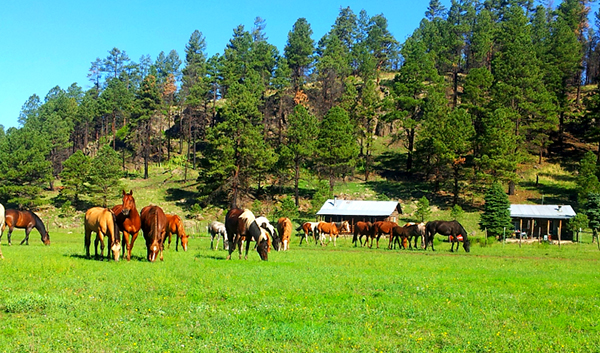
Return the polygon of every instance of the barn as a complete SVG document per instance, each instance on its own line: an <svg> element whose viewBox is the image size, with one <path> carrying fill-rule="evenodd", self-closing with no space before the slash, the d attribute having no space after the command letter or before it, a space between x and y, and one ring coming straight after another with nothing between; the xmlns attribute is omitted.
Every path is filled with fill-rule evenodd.
<svg viewBox="0 0 600 353"><path fill-rule="evenodd" d="M359 221L368 221L372 222L379 221L387 221L398 222L398 215L402 213L401 204L397 201L374 201L352 200L342 200L334 198L335 199L328 199L317 213L318 219L327 222L331 222L348 221L352 226Z"/></svg>
<svg viewBox="0 0 600 353"><path fill-rule="evenodd" d="M536 205L514 204L510 206L510 214L514 226L514 230L530 238L544 239L545 235L548 240L573 240L573 233L565 227L567 221L571 218L575 217L576 213L570 205Z"/></svg>

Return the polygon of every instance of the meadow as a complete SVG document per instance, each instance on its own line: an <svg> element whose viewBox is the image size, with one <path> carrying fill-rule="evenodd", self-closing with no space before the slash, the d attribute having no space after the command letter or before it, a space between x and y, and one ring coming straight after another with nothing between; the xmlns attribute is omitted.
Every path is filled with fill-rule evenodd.
<svg viewBox="0 0 600 353"><path fill-rule="evenodd" d="M6 237L1 244L5 259L0 262L0 351L5 352L234 352L365 352L432 352L502 352L531 351L552 352L595 351L600 344L599 307L600 283L597 269L600 250L589 242L557 246L542 244L525 245L494 243L490 245L475 244L470 252L449 253L449 243L437 240L436 251L387 250L387 239L382 241L380 249L354 248L350 238L339 239L337 248L308 245L298 246L299 238L294 238L290 251L270 254L268 263L260 261L257 252L250 252L248 260L225 260L226 252L210 250L210 240L203 234L192 234L189 252L166 250L164 262L149 263L145 259L144 238L137 238L132 261L101 261L84 258L82 229L53 230L51 246L44 246L34 230L29 246L6 246ZM23 230L15 230L13 244L23 239Z"/></svg>

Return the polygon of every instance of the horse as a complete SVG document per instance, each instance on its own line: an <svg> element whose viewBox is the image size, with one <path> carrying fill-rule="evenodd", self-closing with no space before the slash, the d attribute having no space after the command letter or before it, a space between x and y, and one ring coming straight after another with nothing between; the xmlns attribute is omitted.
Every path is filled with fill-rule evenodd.
<svg viewBox="0 0 600 353"><path fill-rule="evenodd" d="M1 203L0 205L0 229L2 229L4 228L5 220L5 209L3 205ZM4 259L1 249L0 250L0 259ZM1 239L1 235L0 233L0 237Z"/></svg>
<svg viewBox="0 0 600 353"><path fill-rule="evenodd" d="M365 245L371 236L372 237L373 226L371 222L366 222L358 221L354 226L354 234L352 242L353 243L357 246L357 241L359 242L361 246L364 246L362 242L362 237L366 235L366 239L364 243Z"/></svg>
<svg viewBox="0 0 600 353"><path fill-rule="evenodd" d="M184 251L187 251L188 247L188 237L185 232L182 220L178 215L174 215L166 214L167 222L166 234L165 237L168 237L168 248L170 248L172 234L176 234L177 238L176 239L176 251L178 251L178 246L180 242Z"/></svg>
<svg viewBox="0 0 600 353"><path fill-rule="evenodd" d="M118 226L123 235L123 241L126 245L127 253L127 260L130 261L132 248L135 241L141 228L141 221L140 216L136 208L135 200L132 195L132 189L128 194L123 190L122 204L114 206L112 210L116 217ZM123 247L123 256L125 253L125 247Z"/></svg>
<svg viewBox="0 0 600 353"><path fill-rule="evenodd" d="M158 206L147 206L142 208L140 217L141 219L141 228L146 242L147 252L147 259L151 262L155 262L158 253L161 261L163 261L163 257L164 241L167 229L167 218L162 209Z"/></svg>
<svg viewBox="0 0 600 353"><path fill-rule="evenodd" d="M84 217L85 236L84 240L86 251L86 256L90 258L91 233L96 232L95 247L95 256L98 260L98 244L100 243L101 247L100 258L103 258L104 244L104 236L108 234L109 242L109 246L113 253L114 260L118 262L121 249L119 230L115 216L111 210L107 208L98 207L94 207L87 210ZM110 259L110 255L107 251L107 258Z"/></svg>
<svg viewBox="0 0 600 353"><path fill-rule="evenodd" d="M242 256L241 251L242 237L245 237L246 245L245 259L247 259L250 241L255 241L257 244L256 248L261 260L268 261L268 236L265 230L259 226L253 213L247 209L243 210L238 208L233 208L228 211L225 218L225 225L228 238L229 246L227 259L230 260L232 252L235 250L236 243L238 246L240 260Z"/></svg>
<svg viewBox="0 0 600 353"><path fill-rule="evenodd" d="M417 232L411 232L408 239L409 243L409 248L412 249L412 239L414 236L414 248L417 249L417 240L421 238L421 248L423 248L424 247L426 231L426 226L424 222L418 223L410 222L405 224L405 227L412 226L414 225L417 226Z"/></svg>
<svg viewBox="0 0 600 353"><path fill-rule="evenodd" d="M392 232L390 236L390 241L393 245L393 249L396 249L396 244L401 248L406 249L408 244L410 247L410 239L414 236L420 236L418 225L413 224L411 225L406 225L402 227L396 226L392 228Z"/></svg>
<svg viewBox="0 0 600 353"><path fill-rule="evenodd" d="M319 240L322 246L325 239L325 234L329 234L329 242L325 245L327 245L333 240L334 246L336 246L336 240L340 233L344 231L350 232L349 224L346 220L342 222L333 222L329 223L325 222L319 222L318 226L318 230L320 234Z"/></svg>
<svg viewBox="0 0 600 353"><path fill-rule="evenodd" d="M281 250L281 243L283 243L283 250L285 251L289 249L289 242L290 242L293 225L290 219L285 217L278 218L277 226L277 230L280 237L280 242L279 246L277 250Z"/></svg>
<svg viewBox="0 0 600 353"><path fill-rule="evenodd" d="M315 245L317 243L318 227L319 222L306 222L302 224L302 226L296 229L297 231L302 230L303 230L303 235L301 235L300 245L302 244L302 240L306 238L306 242L308 242L308 233L311 233L315 241Z"/></svg>
<svg viewBox="0 0 600 353"><path fill-rule="evenodd" d="M396 226L398 226L398 224L394 222L386 221L378 221L373 223L373 228L371 236L371 241L369 247L370 248L372 248L373 238L376 238L377 244L377 248L379 248L379 240L382 234L389 234L390 236L390 242L391 244L391 239L392 229Z"/></svg>
<svg viewBox="0 0 600 353"><path fill-rule="evenodd" d="M228 243L226 242L227 234L226 229L224 224L218 221L212 221L208 227L208 231L211 236L211 249L217 250L219 241L219 236L223 237L223 242L224 250L228 250ZM213 248L214 241L216 238L216 243Z"/></svg>
<svg viewBox="0 0 600 353"><path fill-rule="evenodd" d="M8 226L9 230L8 235L8 244L11 245L11 236L14 228L25 228L26 237L20 242L21 246L24 242L28 246L29 235L33 227L37 229L41 236L41 241L46 245L50 245L50 240L49 235L41 219L34 213L30 211L24 211L9 209L5 213L5 222L0 233L0 240L6 226Z"/></svg>
<svg viewBox="0 0 600 353"><path fill-rule="evenodd" d="M450 237L449 239L452 245L450 252L454 252L454 245L456 242L456 249L458 252L459 246L458 244L460 235L463 239L463 247L466 252L470 252L470 242L468 238L467 232L464 228L458 221L454 220L455 221L431 221L426 223L426 235L425 250L430 242L432 250L435 251L433 243L435 233Z"/></svg>

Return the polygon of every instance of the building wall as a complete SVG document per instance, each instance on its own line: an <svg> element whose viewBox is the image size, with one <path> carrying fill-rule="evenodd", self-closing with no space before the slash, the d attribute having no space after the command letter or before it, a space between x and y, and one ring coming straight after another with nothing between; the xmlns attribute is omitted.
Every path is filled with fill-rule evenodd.
<svg viewBox="0 0 600 353"><path fill-rule="evenodd" d="M511 236L516 229L526 233L527 236L536 238L540 237L544 238L544 235L548 235L553 240L558 240L559 227L561 227L561 220L557 219L538 219L516 218L512 218L514 228L511 232ZM569 220L563 219L562 221L561 236L561 240L573 240L573 233L566 228L566 222Z"/></svg>

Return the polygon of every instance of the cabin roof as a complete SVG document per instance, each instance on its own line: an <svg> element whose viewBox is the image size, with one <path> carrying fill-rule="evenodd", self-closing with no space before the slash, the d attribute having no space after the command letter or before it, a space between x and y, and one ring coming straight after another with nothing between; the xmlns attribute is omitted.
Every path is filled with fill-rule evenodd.
<svg viewBox="0 0 600 353"><path fill-rule="evenodd" d="M397 210L401 214L401 209L399 203L396 201L373 201L351 200L328 199L317 213L317 215L332 215L355 216L383 216L388 217Z"/></svg>
<svg viewBox="0 0 600 353"><path fill-rule="evenodd" d="M510 214L512 218L555 219L569 219L577 215L570 205L535 205L515 204L510 206Z"/></svg>

